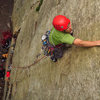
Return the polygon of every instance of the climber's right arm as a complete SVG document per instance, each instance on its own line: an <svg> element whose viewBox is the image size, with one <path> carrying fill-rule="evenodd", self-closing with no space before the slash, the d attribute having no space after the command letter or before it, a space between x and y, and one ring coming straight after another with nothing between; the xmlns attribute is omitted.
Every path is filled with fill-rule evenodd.
<svg viewBox="0 0 100 100"><path fill-rule="evenodd" d="M80 39L76 38L78 39L75 39L73 44L77 46L84 47L89 47L100 46L100 40L98 41L84 41Z"/></svg>

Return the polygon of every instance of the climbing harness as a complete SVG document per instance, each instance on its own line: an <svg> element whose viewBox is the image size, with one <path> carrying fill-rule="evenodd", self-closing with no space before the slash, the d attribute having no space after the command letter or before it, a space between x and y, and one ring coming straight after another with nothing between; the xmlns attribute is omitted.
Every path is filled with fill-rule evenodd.
<svg viewBox="0 0 100 100"><path fill-rule="evenodd" d="M42 50L43 50L45 56L50 56L51 59L52 61L56 62L58 58L61 58L63 54L63 52L62 52L62 48L64 46L64 44L55 45L52 38L52 35L54 31L54 28L51 34L51 40L52 40L52 44L50 44L50 42L49 42L49 36L51 31L48 31L42 37L41 39L42 39L42 44L43 46L42 46ZM53 45L52 45L53 44Z"/></svg>

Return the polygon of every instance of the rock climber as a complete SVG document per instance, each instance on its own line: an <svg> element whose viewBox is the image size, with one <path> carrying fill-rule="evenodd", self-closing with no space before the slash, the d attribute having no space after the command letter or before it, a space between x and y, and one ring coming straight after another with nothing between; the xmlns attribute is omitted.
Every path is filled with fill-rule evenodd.
<svg viewBox="0 0 100 100"><path fill-rule="evenodd" d="M83 47L87 47L100 46L100 40L96 41L85 41L78 38L76 38L71 35L72 31L71 23L69 19L62 15L59 15L55 16L52 23L53 25L53 27L50 33L49 37L49 41L52 45L57 46L57 45L65 43L66 44L71 44L72 45L73 44L77 46ZM54 57L51 59L55 61L55 57Z"/></svg>

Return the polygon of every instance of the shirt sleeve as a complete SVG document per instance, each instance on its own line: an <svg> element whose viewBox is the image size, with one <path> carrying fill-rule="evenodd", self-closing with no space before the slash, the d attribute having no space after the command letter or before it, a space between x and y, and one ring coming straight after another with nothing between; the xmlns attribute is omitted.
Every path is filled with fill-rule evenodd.
<svg viewBox="0 0 100 100"><path fill-rule="evenodd" d="M73 44L73 43L75 39L76 38L69 34L64 34L64 35L61 39L61 41L62 43Z"/></svg>

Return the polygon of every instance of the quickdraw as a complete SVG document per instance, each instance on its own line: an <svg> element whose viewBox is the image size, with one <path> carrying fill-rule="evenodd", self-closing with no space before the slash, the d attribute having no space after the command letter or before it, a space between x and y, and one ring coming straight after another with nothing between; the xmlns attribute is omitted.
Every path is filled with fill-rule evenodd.
<svg viewBox="0 0 100 100"><path fill-rule="evenodd" d="M49 39L50 31L47 31L46 34L45 33L42 37L42 45L43 43L42 49L44 53L44 55L49 56L51 56L53 54L54 46L49 43Z"/></svg>

